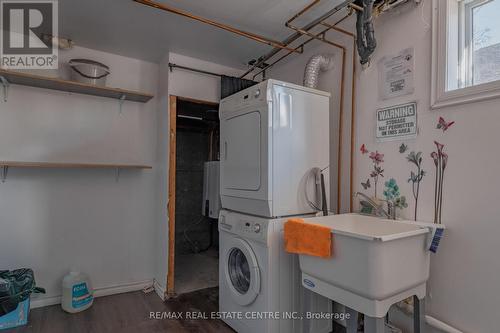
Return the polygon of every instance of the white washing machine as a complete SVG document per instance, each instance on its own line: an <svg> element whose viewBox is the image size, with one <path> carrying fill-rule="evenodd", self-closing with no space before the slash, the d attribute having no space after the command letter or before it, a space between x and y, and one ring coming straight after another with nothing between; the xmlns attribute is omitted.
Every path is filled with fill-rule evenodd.
<svg viewBox="0 0 500 333"><path fill-rule="evenodd" d="M308 202L318 202L317 190L309 180L311 173L323 169L326 182L326 191L328 196L330 155L329 116L330 94L325 92L275 80L268 80L223 99L220 103L221 150L220 175L222 208L265 217L280 217L312 213L317 211Z"/></svg>
<svg viewBox="0 0 500 333"><path fill-rule="evenodd" d="M301 284L298 256L284 252L283 229L285 219L268 219L222 210L219 219L220 251L219 274L219 310L224 321L239 333L319 333L331 331L331 320L305 320L305 311L331 313L330 301L303 288ZM302 304L308 304L309 308L304 309Z"/></svg>

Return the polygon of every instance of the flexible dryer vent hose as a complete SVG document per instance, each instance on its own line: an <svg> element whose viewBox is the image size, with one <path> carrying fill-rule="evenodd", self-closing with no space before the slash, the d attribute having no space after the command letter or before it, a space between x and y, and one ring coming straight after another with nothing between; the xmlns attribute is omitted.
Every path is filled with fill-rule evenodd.
<svg viewBox="0 0 500 333"><path fill-rule="evenodd" d="M374 29L373 22L373 9L375 0L357 0L355 3L363 7L363 11L357 11L357 20L356 24L357 34L357 47L360 58L361 65L369 64L371 56L375 50L377 45Z"/></svg>
<svg viewBox="0 0 500 333"><path fill-rule="evenodd" d="M304 81L303 83L305 87L313 88L317 88L318 84L319 75L321 71L326 71L330 70L333 66L333 55L315 55L309 60L305 68Z"/></svg>

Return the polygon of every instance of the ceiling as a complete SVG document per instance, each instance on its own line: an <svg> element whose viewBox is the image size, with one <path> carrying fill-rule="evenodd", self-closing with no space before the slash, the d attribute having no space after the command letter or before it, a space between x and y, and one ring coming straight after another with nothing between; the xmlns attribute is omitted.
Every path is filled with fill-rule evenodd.
<svg viewBox="0 0 500 333"><path fill-rule="evenodd" d="M230 66L243 68L248 61L269 51L271 47L205 24L136 3L131 0L59 0L59 11L60 35L74 40L78 45L149 61L158 62L170 51ZM282 40L293 32L284 26L284 22L312 0L184 0L180 1L166 0L158 0L158 2L165 4L251 32L263 35L271 39ZM306 23L342 1L338 0L325 0L312 11L299 25Z"/></svg>

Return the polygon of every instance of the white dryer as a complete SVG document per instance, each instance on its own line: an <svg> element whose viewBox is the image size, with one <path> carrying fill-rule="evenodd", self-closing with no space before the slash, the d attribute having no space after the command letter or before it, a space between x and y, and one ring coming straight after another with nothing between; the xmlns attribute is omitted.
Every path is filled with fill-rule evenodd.
<svg viewBox="0 0 500 333"><path fill-rule="evenodd" d="M220 249L219 276L219 310L224 321L239 333L325 333L331 331L331 320L306 320L305 311L331 313L330 301L303 288L301 284L298 256L284 252L283 229L285 219L266 219L222 210L219 219ZM308 309L303 309L303 304L308 304ZM303 301L306 296L308 301Z"/></svg>
<svg viewBox="0 0 500 333"><path fill-rule="evenodd" d="M329 184L328 167L330 163L329 112L330 94L301 86L274 80L268 80L223 99L220 104L221 152L221 199L223 208L235 211L266 217L279 217L313 213L317 211L308 202L320 202L314 181L309 181L312 174L318 170L324 170L327 195Z"/></svg>

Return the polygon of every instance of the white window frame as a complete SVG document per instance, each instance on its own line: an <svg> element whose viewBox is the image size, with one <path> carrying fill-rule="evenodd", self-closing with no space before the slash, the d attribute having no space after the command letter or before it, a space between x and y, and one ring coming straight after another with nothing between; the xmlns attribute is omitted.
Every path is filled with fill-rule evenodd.
<svg viewBox="0 0 500 333"><path fill-rule="evenodd" d="M433 0L432 56L431 108L436 109L444 107L469 103L500 97L500 80L472 86L472 71L470 66L472 54L471 47L467 53L460 52L470 41L472 23L469 18L464 15L465 10L460 10L459 6L466 6L473 8L488 2L489 0L471 0L459 2L455 0ZM453 78L456 82L457 77L459 82L449 86L454 89L449 91L448 86ZM451 31L450 26L462 27L462 31Z"/></svg>

